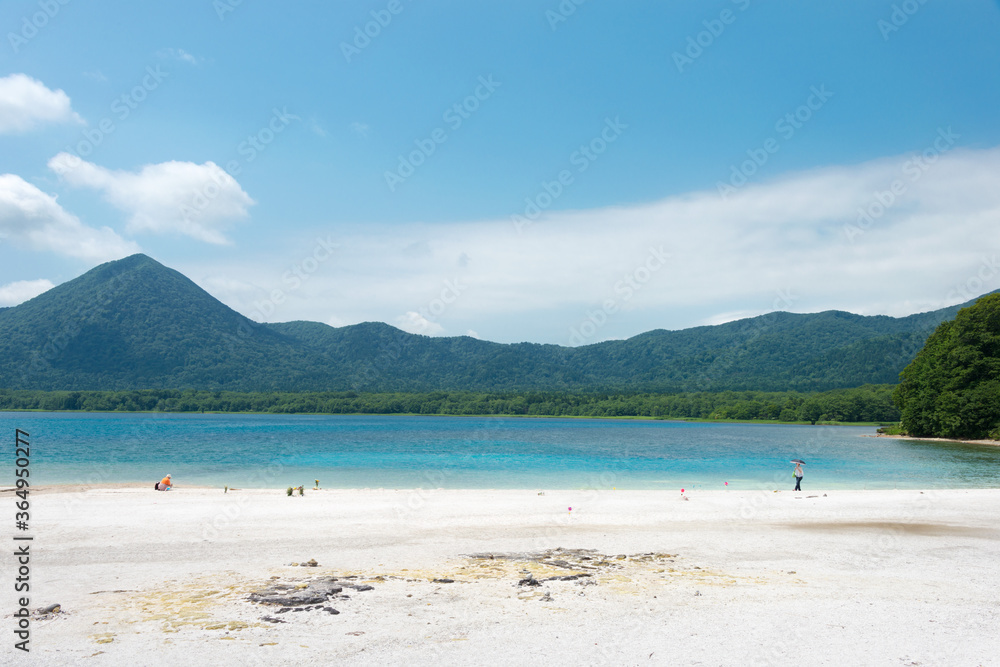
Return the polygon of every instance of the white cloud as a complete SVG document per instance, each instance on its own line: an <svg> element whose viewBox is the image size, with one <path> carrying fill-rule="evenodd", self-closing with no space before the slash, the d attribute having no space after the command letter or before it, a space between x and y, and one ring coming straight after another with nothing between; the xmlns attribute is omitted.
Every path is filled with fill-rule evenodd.
<svg viewBox="0 0 1000 667"><path fill-rule="evenodd" d="M45 123L72 123L85 124L82 118L72 110L70 97L62 90L51 90L39 81L24 74L12 74L0 79L0 134L25 132Z"/></svg>
<svg viewBox="0 0 1000 667"><path fill-rule="evenodd" d="M0 305L5 306L11 306L19 304L43 293L54 287L53 283L46 279L38 279L27 281L16 281L0 287Z"/></svg>
<svg viewBox="0 0 1000 667"><path fill-rule="evenodd" d="M139 247L134 243L124 240L108 227L96 229L83 225L79 219L62 208L54 198L14 174L2 174L0 178L0 238L34 249L54 252L63 255L97 261L106 261L123 257L139 251Z"/></svg>
<svg viewBox="0 0 1000 667"><path fill-rule="evenodd" d="M759 311L739 310L737 311L729 311L715 314L700 321L698 325L707 326L713 326L754 317L765 314L765 311Z"/></svg>
<svg viewBox="0 0 1000 667"><path fill-rule="evenodd" d="M85 161L69 153L60 153L49 161L49 168L59 174L71 185L101 190L107 201L128 215L128 231L132 233L182 234L210 243L223 244L229 243L223 232L232 222L247 217L247 208L255 203L236 181L212 161L201 164L175 161L146 165L139 172L113 171Z"/></svg>
<svg viewBox="0 0 1000 667"><path fill-rule="evenodd" d="M723 201L714 188L641 205L547 214L518 232L508 216L493 220L435 224L373 225L336 237L342 251L318 269L282 304L273 321L328 319L331 312L343 323L377 320L429 335L473 329L489 340L569 343L571 331L591 316L607 320L587 342L626 337L657 328L679 329L775 311L808 312L837 309L866 314L905 315L963 302L1000 286L1000 187L1000 149L948 151L924 171L912 172L912 155L899 156L847 167L839 166L794 173L770 182L746 186ZM270 289L286 287L281 275L313 242L305 235L299 247L224 268L224 272ZM897 180L904 189L893 204L857 235L858 210L870 208ZM647 268L652 249L662 248L671 257L654 272ZM253 311L253 300L234 298L229 304L244 313ZM610 300L614 313L599 313ZM476 260L457 263L463 253Z"/></svg>
<svg viewBox="0 0 1000 667"><path fill-rule="evenodd" d="M431 321L419 313L414 311L409 311L402 315L396 318L396 323L399 328L410 333L431 336L436 336L444 333L444 329L440 324Z"/></svg>

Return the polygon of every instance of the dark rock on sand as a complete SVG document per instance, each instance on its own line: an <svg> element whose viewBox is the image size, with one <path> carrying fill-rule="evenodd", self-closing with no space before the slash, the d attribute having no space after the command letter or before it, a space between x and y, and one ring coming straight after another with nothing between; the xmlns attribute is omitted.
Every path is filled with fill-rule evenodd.
<svg viewBox="0 0 1000 667"><path fill-rule="evenodd" d="M586 577L590 577L593 575L586 573L582 573L580 574L571 575L563 576L557 576L546 578L541 581L575 581L582 578Z"/></svg>
<svg viewBox="0 0 1000 667"><path fill-rule="evenodd" d="M248 600L260 604L287 607L299 607L326 603L329 598L342 592L343 588L335 583L335 578L329 577L310 582L305 588L300 588L286 584L277 584L252 593L248 596Z"/></svg>
<svg viewBox="0 0 1000 667"><path fill-rule="evenodd" d="M354 590L358 592L363 592L367 591L374 590L374 587L369 585L353 584L348 584L340 584L345 588L349 588Z"/></svg>

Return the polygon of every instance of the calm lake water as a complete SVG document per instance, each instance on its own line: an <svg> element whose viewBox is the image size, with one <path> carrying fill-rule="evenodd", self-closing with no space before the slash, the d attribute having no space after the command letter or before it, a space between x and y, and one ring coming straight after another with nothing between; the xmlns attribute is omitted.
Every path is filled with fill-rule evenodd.
<svg viewBox="0 0 1000 667"><path fill-rule="evenodd" d="M6 485L13 479L15 427L31 433L31 480L35 484L79 482L153 482L170 472L176 484L279 488L298 485L349 488L516 488L723 489L792 488L792 457L807 460L804 488L927 488L1000 487L1000 447L874 439L874 427L769 425L566 419L265 415L0 413L0 426L11 444L0 466Z"/></svg>

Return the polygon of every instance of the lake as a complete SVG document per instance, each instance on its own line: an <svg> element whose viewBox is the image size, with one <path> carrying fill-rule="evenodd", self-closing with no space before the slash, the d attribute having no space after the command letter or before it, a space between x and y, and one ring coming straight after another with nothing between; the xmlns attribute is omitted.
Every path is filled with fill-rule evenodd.
<svg viewBox="0 0 1000 667"><path fill-rule="evenodd" d="M15 428L30 432L32 485L60 483L144 482L151 485L169 472L178 486L191 485L280 488L319 483L327 488L437 488L560 489L591 488L646 489L726 489L793 488L791 457L807 460L803 489L1000 488L1000 447L873 438L875 427L784 425L555 418L169 414L153 413L0 413L0 422L12 445L1 465L5 480L13 480Z"/></svg>

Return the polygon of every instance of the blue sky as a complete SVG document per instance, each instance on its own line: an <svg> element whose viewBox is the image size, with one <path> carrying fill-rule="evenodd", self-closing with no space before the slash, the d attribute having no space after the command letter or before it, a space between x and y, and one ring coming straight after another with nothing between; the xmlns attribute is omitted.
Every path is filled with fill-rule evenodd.
<svg viewBox="0 0 1000 667"><path fill-rule="evenodd" d="M679 329L781 309L808 313L833 308L868 314L902 315L957 303L1000 286L997 229L1000 216L1000 6L984 0L810 3L721 0L671 3L566 1L265 3L203 0L158 3L15 0L0 4L0 303L11 306L108 260L141 251L181 271L231 307L260 321L315 320L338 326L374 319L427 335L475 335L489 340L584 344L660 328Z"/></svg>

